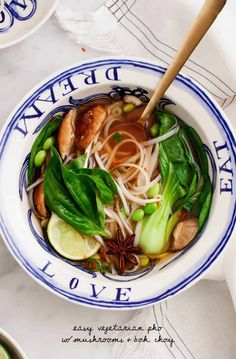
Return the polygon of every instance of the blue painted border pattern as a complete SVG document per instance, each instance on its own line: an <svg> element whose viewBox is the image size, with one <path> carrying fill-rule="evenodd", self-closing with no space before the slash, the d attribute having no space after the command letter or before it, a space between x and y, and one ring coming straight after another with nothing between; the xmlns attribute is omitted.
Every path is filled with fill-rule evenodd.
<svg viewBox="0 0 236 359"><path fill-rule="evenodd" d="M188 275L180 282L174 285L161 294L155 295L151 298L149 298L139 301L132 301L123 303L116 301L107 301L84 297L64 290L49 282L47 278L37 271L22 255L19 249L15 246L13 238L7 229L0 212L0 227L3 234L7 241L9 246L17 259L25 269L43 285L55 292L73 301L92 306L103 308L134 308L152 304L173 295L177 293L205 272L207 268L211 265L221 252L228 241L233 230L236 217L236 205L235 203L232 213L227 230L226 230L219 243L208 257L202 259L203 263L199 264L198 268ZM77 72L96 67L98 68L107 65L119 65L142 68L143 70L156 72L164 74L165 69L159 66L142 61L121 59L107 59L105 60L100 60L77 66L65 71L51 79L38 89L19 107L6 127L2 136L0 143L0 160L2 156L8 139L11 132L14 128L18 121L20 116L24 111L37 97L40 93L54 83L59 81L66 75L72 75ZM192 93L199 97L202 101L214 115L218 123L226 135L228 141L235 165L235 152L234 148L235 144L234 136L225 120L215 105L205 92L200 88L190 79L182 75L178 75L176 81L181 83L190 89Z"/></svg>
<svg viewBox="0 0 236 359"><path fill-rule="evenodd" d="M0 33L3 32L1 33L8 31L14 24L15 19L21 21L25 21L29 19L35 14L37 7L37 0L13 0L8 3L6 2L5 1L3 9L0 13ZM29 6L31 7L31 11L26 16L22 15L21 16L21 11L25 11ZM28 1L28 6L27 4Z"/></svg>

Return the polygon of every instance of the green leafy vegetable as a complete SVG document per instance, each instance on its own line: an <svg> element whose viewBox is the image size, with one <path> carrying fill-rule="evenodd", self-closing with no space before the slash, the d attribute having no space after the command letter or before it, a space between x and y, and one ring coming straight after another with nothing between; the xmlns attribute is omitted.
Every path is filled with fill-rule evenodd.
<svg viewBox="0 0 236 359"><path fill-rule="evenodd" d="M66 167L61 165L63 178L64 182L72 197L82 212L86 216L92 220L99 225L104 227L104 223L101 223L99 219L99 214L97 210L96 193L94 190L93 183L90 179L89 176L81 174L77 174L71 170L66 168Z"/></svg>
<svg viewBox="0 0 236 359"><path fill-rule="evenodd" d="M95 177L100 178L111 191L114 196L118 195L118 191L117 186L112 177L109 173L99 168L94 168L92 171L92 175L97 176Z"/></svg>
<svg viewBox="0 0 236 359"><path fill-rule="evenodd" d="M196 131L192 127L184 126L183 133L187 143L187 141L193 144L195 152L195 155L199 164L200 169L197 175L201 176L200 179L199 184L194 195L188 199L192 201L192 211L195 216L199 218L199 230L202 229L207 219L209 213L212 200L212 184L208 172L208 163L206 153L204 147L200 138ZM186 204L184 202L183 207L186 207Z"/></svg>
<svg viewBox="0 0 236 359"><path fill-rule="evenodd" d="M76 170L84 168L85 163L87 158L87 154L85 152L84 154L80 156L75 159L71 160L67 165L66 168L73 170Z"/></svg>
<svg viewBox="0 0 236 359"><path fill-rule="evenodd" d="M85 179L90 182L91 186L97 190L101 199L102 203L108 205L113 202L113 197L118 194L116 185L111 175L107 172L101 169L97 168L92 170L87 168L83 168L86 158L86 154L71 161L66 167L68 169L73 171L79 178L83 175Z"/></svg>
<svg viewBox="0 0 236 359"><path fill-rule="evenodd" d="M50 210L55 213L79 232L91 235L98 234L106 237L109 235L105 232L103 224L104 218L103 213L101 213L101 204L99 198L95 197L96 203L95 206L94 202L89 204L89 208L91 211L88 216L87 209L84 206L89 200L94 201L94 190L91 194L87 189L84 197L83 193L83 200L79 200L78 198L81 194L80 189L76 184L72 184L71 178L74 178L75 174L70 170L62 166L60 157L56 149L52 146L51 151L51 157L46 169L44 179L44 190L46 203ZM79 191L76 195L76 200L72 197L71 192L73 193L76 189ZM66 173L67 186L69 187L70 192L65 184L63 176ZM83 191L85 188L84 182L80 181ZM86 209L86 213L83 211ZM97 213L94 213L96 209ZM90 197L86 197L86 195Z"/></svg>
<svg viewBox="0 0 236 359"><path fill-rule="evenodd" d="M168 250L173 229L180 219L183 210L191 213L199 218L199 230L201 230L205 223L209 212L212 196L212 187L208 172L208 164L206 154L200 138L197 134L194 129L186 125L181 128L178 133L160 143L159 155L160 161L160 171L162 179L163 189L162 195L163 199L160 205L155 212L148 217L144 217L140 237L139 244L146 253L159 254ZM164 111L157 111L157 115L159 120L159 135L162 135L170 131L177 123L175 116Z"/></svg>
<svg viewBox="0 0 236 359"><path fill-rule="evenodd" d="M102 203L106 204L107 205L112 204L113 200L113 194L112 192L103 181L103 180L95 175L91 175L87 177L89 177L92 182L93 180L93 186L97 186L96 187L99 192Z"/></svg>
<svg viewBox="0 0 236 359"><path fill-rule="evenodd" d="M32 181L34 177L35 173L34 159L37 152L42 149L44 144L46 140L54 134L57 130L59 126L62 119L62 116L58 115L56 115L49 121L47 123L43 128L37 137L31 149L27 176L28 178L28 183L29 185Z"/></svg>

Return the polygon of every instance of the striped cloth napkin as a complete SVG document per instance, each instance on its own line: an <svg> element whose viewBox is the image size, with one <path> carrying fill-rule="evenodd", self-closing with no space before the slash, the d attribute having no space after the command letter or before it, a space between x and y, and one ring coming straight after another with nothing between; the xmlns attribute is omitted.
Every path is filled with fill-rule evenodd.
<svg viewBox="0 0 236 359"><path fill-rule="evenodd" d="M66 7L68 1L62 0L56 11L56 15L60 24L78 44L84 45L99 51L98 55L102 55L106 52L121 55L139 56L156 60L165 67L169 64L190 25L202 4L204 0L107 0L102 7L96 7L105 1L99 0L87 0L86 4L90 4L94 12L88 10L88 5L81 12L81 7L84 2L70 1L71 7ZM199 82L209 91L224 109L236 103L236 52L235 39L236 27L233 14L236 14L236 2L229 2L225 7L220 15L184 67L182 71Z"/></svg>
<svg viewBox="0 0 236 359"><path fill-rule="evenodd" d="M92 7L93 12L87 8L81 11L76 0L69 9L67 2L62 0L56 12L56 16L61 26L69 33L71 38L79 44L97 50L99 55L106 53L124 55L139 56L149 59L154 59L164 66L169 64L186 32L202 4L203 0L108 0L98 8L102 1L87 1ZM161 328L159 332L154 330L149 332L149 342L142 341L143 333L133 333L127 344L114 344L111 358L160 359L167 359L171 358L182 359L234 359L236 355L236 318L227 315L227 310L222 299L212 295L207 284L199 285L176 297L160 304L135 312L134 317L127 325L149 327L153 325ZM232 1L227 3L222 13L202 41L182 70L201 84L207 89L229 116L234 126L234 115L236 111L236 50L235 41L236 27L235 23L236 3ZM232 267L224 267L223 259L218 269L219 277L223 277L224 270L228 272L228 279L231 284L231 293L236 304L236 271L232 272ZM126 340L130 333L120 333L120 337ZM227 263L234 261L228 259L233 252L232 247L229 255L228 253ZM221 296L226 295L222 291Z"/></svg>

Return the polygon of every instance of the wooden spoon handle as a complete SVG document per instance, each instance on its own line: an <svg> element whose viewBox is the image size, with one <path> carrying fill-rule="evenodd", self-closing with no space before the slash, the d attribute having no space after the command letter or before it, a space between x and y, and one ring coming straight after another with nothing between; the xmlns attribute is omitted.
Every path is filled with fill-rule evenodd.
<svg viewBox="0 0 236 359"><path fill-rule="evenodd" d="M145 109L141 117L137 122L144 124L145 122L152 112L156 105L175 78L196 47L216 18L224 6L227 0L206 0L192 26L189 30L180 48L173 59L165 73L161 79L155 91Z"/></svg>

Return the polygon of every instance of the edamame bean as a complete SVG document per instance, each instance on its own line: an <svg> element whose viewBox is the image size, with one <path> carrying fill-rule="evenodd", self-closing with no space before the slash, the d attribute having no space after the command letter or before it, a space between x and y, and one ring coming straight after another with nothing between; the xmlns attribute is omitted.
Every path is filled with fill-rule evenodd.
<svg viewBox="0 0 236 359"><path fill-rule="evenodd" d="M47 150L53 146L55 142L55 138L52 136L48 138L47 138L44 143L43 145L43 149L46 150Z"/></svg>
<svg viewBox="0 0 236 359"><path fill-rule="evenodd" d="M155 198L159 195L160 191L160 184L158 183L156 183L148 189L147 194L148 198Z"/></svg>
<svg viewBox="0 0 236 359"><path fill-rule="evenodd" d="M35 167L40 167L43 163L46 157L46 153L47 154L45 150L41 150L37 152L34 158L34 163Z"/></svg>
<svg viewBox="0 0 236 359"><path fill-rule="evenodd" d="M150 215L154 213L156 211L157 207L157 203L147 203L143 209L145 215Z"/></svg>
<svg viewBox="0 0 236 359"><path fill-rule="evenodd" d="M132 111L135 107L136 106L132 103L127 103L129 104L125 104L123 107L123 112L127 112L125 113Z"/></svg>
<svg viewBox="0 0 236 359"><path fill-rule="evenodd" d="M159 127L157 123L155 123L150 129L150 133L152 137L157 137L158 133L158 131Z"/></svg>
<svg viewBox="0 0 236 359"><path fill-rule="evenodd" d="M141 209L138 209L133 212L132 217L131 217L133 221L138 222L142 220L144 216L144 212L143 209L139 208Z"/></svg>

